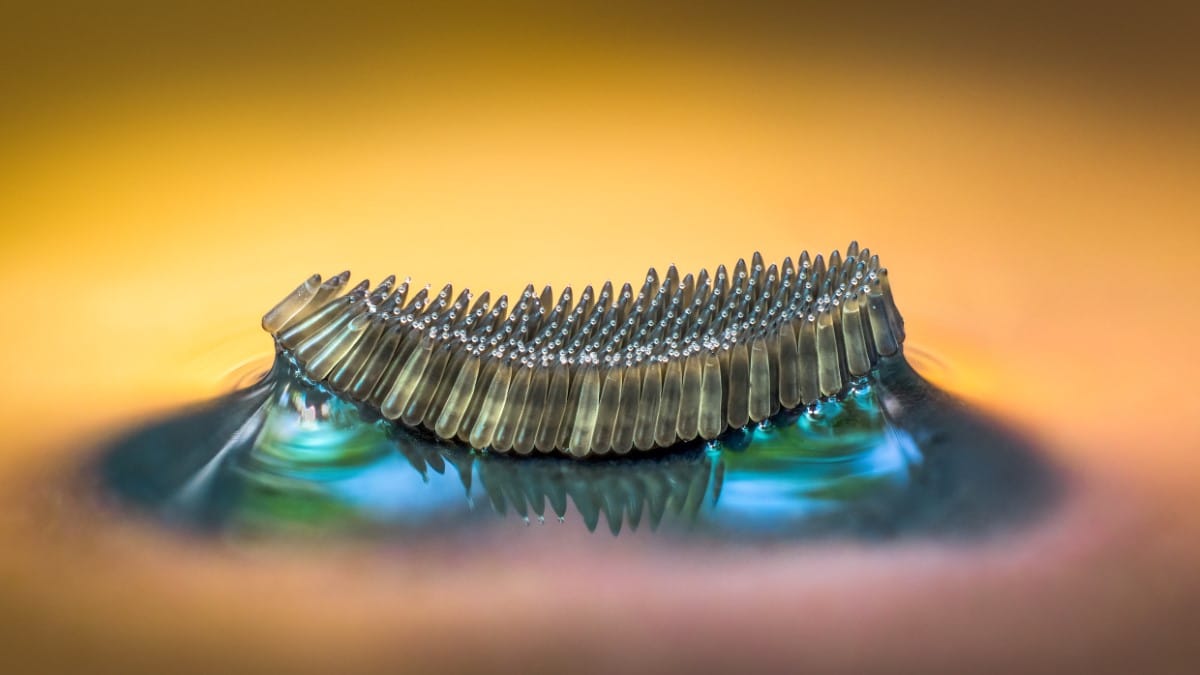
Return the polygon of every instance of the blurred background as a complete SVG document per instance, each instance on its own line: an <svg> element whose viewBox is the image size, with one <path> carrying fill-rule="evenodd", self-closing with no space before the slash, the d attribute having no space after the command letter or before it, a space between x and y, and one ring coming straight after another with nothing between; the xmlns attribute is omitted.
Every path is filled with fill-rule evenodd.
<svg viewBox="0 0 1200 675"><path fill-rule="evenodd" d="M1187 638L1200 616L1196 367L1193 283L1200 234L1197 11L1186 2L1112 9L1098 4L972 6L933 2L897 9L759 4L385 8L299 3L5 3L0 8L0 279L4 299L0 471L0 663L19 673L46 670L374 669L716 667L764 665L850 670L1192 670L1200 655ZM79 508L53 479L118 430L225 391L271 356L258 317L311 272L411 276L417 282L516 292L527 282L579 285L638 278L649 265L714 266L761 250L767 259L844 247L853 238L882 255L908 324L910 356L922 374L1041 443L1075 479L1071 498L1039 526L990 544L839 545L683 558L670 552L616 551L597 559L538 545L497 555L396 552L380 545L230 548L165 535L144 524Z"/></svg>

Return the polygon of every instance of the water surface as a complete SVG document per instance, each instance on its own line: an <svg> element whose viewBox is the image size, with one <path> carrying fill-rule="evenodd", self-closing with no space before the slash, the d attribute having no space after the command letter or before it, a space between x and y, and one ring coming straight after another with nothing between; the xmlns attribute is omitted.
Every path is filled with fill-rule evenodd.
<svg viewBox="0 0 1200 675"><path fill-rule="evenodd" d="M432 538L469 538L481 528L504 528L514 522L544 526L543 538L574 526L629 535L642 527L668 541L783 542L833 536L881 539L921 535L977 537L1025 518L1051 503L1053 471L1021 437L969 410L919 377L900 357L858 382L842 399L776 415L765 423L729 432L712 442L697 442L652 454L580 460L555 455L523 457L481 452L392 424L306 380L283 358L259 381L220 399L129 433L98 456L99 489L171 526L249 539L304 534L370 536L418 546Z"/></svg>

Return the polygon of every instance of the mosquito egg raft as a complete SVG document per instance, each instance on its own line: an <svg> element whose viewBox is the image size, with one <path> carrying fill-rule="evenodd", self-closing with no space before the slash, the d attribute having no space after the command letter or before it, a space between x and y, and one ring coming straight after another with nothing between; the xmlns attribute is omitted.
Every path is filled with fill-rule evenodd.
<svg viewBox="0 0 1200 675"><path fill-rule="evenodd" d="M669 448L763 421L780 412L838 398L886 358L899 355L905 332L879 257L853 243L844 251L811 259L807 253L767 266L760 255L737 261L731 274L724 266L682 276L673 265L661 276L651 268L636 295L628 282L617 292L609 281L597 293L589 286L577 298L568 286L556 298L552 288L527 286L511 309L505 295L490 305L490 297L446 286L431 299L427 287L409 297L410 282L389 277L372 290L366 281L339 295L350 276L344 272L321 284L319 276L310 277L263 317L263 327L275 337L279 352L296 364L304 376L404 427L419 428L477 449L520 454L559 452L579 457Z"/></svg>

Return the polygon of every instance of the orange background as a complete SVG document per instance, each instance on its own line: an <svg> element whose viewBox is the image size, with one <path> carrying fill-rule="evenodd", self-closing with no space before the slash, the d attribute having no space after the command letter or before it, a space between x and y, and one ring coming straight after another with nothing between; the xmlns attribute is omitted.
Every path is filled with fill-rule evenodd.
<svg viewBox="0 0 1200 675"><path fill-rule="evenodd" d="M78 457L99 434L228 388L230 371L270 354L258 317L311 272L412 276L415 281L514 292L528 282L578 285L639 278L647 266L713 267L759 250L772 261L805 249L825 253L854 239L882 255L906 320L911 358L928 377L1028 431L1066 465L1120 489L1139 509L1118 539L1145 532L1149 552L1127 567L1127 576L1159 570L1154 541L1177 541L1196 534L1200 402L1194 391L1197 320L1193 280L1200 258L1200 141L1187 16L1124 17L1097 12L1025 15L918 13L871 17L771 9L749 15L717 10L693 22L662 13L394 15L291 9L285 17L132 6L97 10L8 9L0 135L0 285L8 306L3 321L0 486L20 506L36 468ZM86 610L104 611L113 579L142 568L176 600L135 601L134 633L174 606L199 602L215 617L238 602L238 581L266 571L245 561L203 569L218 581L176 575L178 551L141 530L117 535L119 553L93 551L98 576L60 594L50 574L74 569L74 543L41 541L34 515L4 527L0 626L33 611L32 632L47 638L76 601L83 613L70 621L80 635L105 636ZM264 597L316 613L333 601L317 592L294 596L276 588ZM338 573L288 560L296 579ZM970 585L1002 595L1016 580ZM168 638L193 649L212 637ZM25 645L32 659L46 656L34 638ZM88 652L112 656L97 636ZM1102 520L1075 509L1079 522ZM1200 562L1193 544L1183 559Z"/></svg>

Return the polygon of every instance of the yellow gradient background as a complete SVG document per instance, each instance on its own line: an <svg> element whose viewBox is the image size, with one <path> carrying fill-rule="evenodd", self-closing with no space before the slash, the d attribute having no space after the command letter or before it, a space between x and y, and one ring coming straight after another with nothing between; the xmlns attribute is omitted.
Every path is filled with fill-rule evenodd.
<svg viewBox="0 0 1200 675"><path fill-rule="evenodd" d="M662 13L548 16L477 12L420 18L377 12L356 23L337 10L240 15L133 5L100 10L13 8L5 29L5 108L0 113L0 291L5 299L0 402L0 641L15 664L71 669L90 660L124 670L251 665L388 667L456 653L457 666L521 667L504 657L517 621L499 608L503 597L529 622L552 605L570 617L622 616L635 601L649 604L648 625L708 610L679 587L651 583L677 563L667 557L612 573L647 595L598 607L565 571L534 577L514 558L494 578L468 565L456 586L438 577L417 584L375 550L218 552L57 503L47 516L37 483L121 427L220 392L271 352L258 317L308 274L409 275L417 282L516 292L527 282L576 285L638 279L648 266L712 267L760 251L769 260L844 247L852 238L882 255L907 324L910 358L924 375L1036 438L1084 486L1037 532L984 550L912 546L768 557L762 577L800 585L797 597L827 611L873 598L883 609L843 618L882 643L877 657L937 670L953 662L918 645L950 633L969 664L1134 664L1151 657L1176 666L1197 655L1173 629L1198 612L1200 403L1196 390L1196 270L1200 260L1200 144L1184 17L1091 17L1073 32L1063 16L915 15L841 17L826 13L715 10L692 24ZM846 634L811 646L814 665L870 668ZM437 626L455 626L459 611L500 632L456 652ZM636 616L614 631L649 659L669 645L638 640ZM1040 621L1087 625L1053 643L1038 637ZM724 559L677 572L699 585ZM570 653L546 639L546 662L571 667ZM763 589L737 587L728 603L748 607ZM927 629L906 642L901 607ZM927 595L897 593L891 582L902 573ZM770 662L776 646L768 629L753 653ZM976 607L996 607L988 627L970 628ZM998 635L1025 651L1005 652Z"/></svg>

